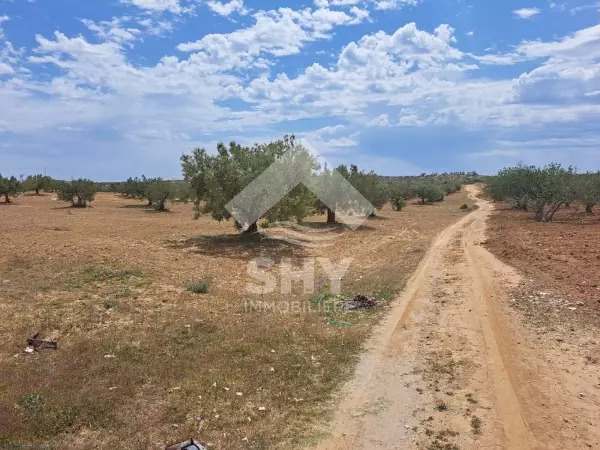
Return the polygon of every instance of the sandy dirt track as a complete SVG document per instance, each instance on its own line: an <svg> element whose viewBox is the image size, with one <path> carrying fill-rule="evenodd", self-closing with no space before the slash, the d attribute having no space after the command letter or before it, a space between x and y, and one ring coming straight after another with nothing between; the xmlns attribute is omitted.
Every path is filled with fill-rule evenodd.
<svg viewBox="0 0 600 450"><path fill-rule="evenodd" d="M316 446L317 450L373 449L533 449L600 448L600 390L595 384L598 373L582 375L570 367L567 359L550 357L550 343L539 343L530 337L530 332L506 305L507 292L519 283L520 276L482 247L487 218L493 207L488 201L478 199L478 209L440 233L388 316L373 335L351 381L341 392L341 402L326 439ZM468 186L474 200L479 188Z"/></svg>

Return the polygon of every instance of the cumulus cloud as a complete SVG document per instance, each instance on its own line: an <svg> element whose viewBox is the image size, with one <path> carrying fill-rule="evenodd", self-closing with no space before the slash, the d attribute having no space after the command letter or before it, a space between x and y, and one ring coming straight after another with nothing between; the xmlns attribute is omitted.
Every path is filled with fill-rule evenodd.
<svg viewBox="0 0 600 450"><path fill-rule="evenodd" d="M235 12L237 12L243 15L247 14L247 10L244 8L244 4L243 0L232 0L226 3L218 1L210 1L206 4L209 8L218 14L224 16L228 16Z"/></svg>
<svg viewBox="0 0 600 450"><path fill-rule="evenodd" d="M522 19L529 19L536 15L540 14L541 10L536 7L532 8L524 8L518 9L513 11L513 13L517 18Z"/></svg>
<svg viewBox="0 0 600 450"><path fill-rule="evenodd" d="M253 65L259 56L267 54L277 57L299 53L305 43L330 37L328 33L336 26L354 24L361 20L365 17L360 10L355 10L351 16L345 12L326 9L313 10L309 9L298 11L287 8L282 8L277 11L259 12L254 15L256 21L254 25L226 34L210 34L197 41L179 44L177 48L183 52L195 52L195 58L230 69L248 67Z"/></svg>

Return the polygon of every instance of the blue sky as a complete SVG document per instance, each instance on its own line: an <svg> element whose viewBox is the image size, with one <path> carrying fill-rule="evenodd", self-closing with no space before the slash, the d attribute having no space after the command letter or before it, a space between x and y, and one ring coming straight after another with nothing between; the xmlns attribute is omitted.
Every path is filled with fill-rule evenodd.
<svg viewBox="0 0 600 450"><path fill-rule="evenodd" d="M17 175L46 172L57 178L87 177L109 181L142 174L172 178L180 177L179 155L199 145L213 152L218 141L265 142L293 132L332 164L351 163L388 175L436 171L475 170L487 174L518 160L537 165L553 161L576 165L580 171L600 169L600 0L554 0L316 0L312 1L222 0L0 0L0 173Z"/></svg>

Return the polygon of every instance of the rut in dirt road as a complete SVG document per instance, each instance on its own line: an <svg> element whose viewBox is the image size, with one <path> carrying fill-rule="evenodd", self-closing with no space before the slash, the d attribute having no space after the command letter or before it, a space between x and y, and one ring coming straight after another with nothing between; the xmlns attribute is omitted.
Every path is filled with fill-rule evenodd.
<svg viewBox="0 0 600 450"><path fill-rule="evenodd" d="M519 276L478 244L484 239L485 222L493 206L484 200L478 200L478 209L440 233L388 316L373 335L351 381L342 392L342 401L327 439L316 446L318 450L377 449L516 449L545 449L588 448L597 436L589 436L589 427L564 427L566 417L577 419L578 410L572 399L562 399L560 392L560 383L546 361L515 336L504 312L502 291L509 285L518 283ZM477 188L469 185L471 195L474 200Z"/></svg>

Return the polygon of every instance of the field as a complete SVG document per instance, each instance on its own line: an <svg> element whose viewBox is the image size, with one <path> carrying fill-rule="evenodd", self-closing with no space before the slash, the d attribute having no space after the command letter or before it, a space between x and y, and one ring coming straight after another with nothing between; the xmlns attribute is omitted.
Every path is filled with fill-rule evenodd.
<svg viewBox="0 0 600 450"><path fill-rule="evenodd" d="M560 208L552 224L538 222L531 220L531 213L513 208L507 204L499 204L490 219L487 247L501 259L542 283L561 292L573 303L584 302L596 319L600 318L600 280L598 280L598 268L600 264L600 244L598 232L600 225L600 211L592 215L586 213L583 206L574 205L568 208Z"/></svg>
<svg viewBox="0 0 600 450"><path fill-rule="evenodd" d="M317 442L316 425L330 417L332 396L348 378L366 337L427 251L435 235L465 214L458 206L471 202L463 191L436 205L409 205L403 212L394 212L387 206L356 232L338 228L330 246L301 247L282 241L240 237L229 222L218 223L205 216L194 222L191 205L174 205L167 214L145 210L140 202L112 194L98 194L90 209L66 208L51 195L18 197L12 205L0 204L0 310L2 317L0 324L0 447L7 448L43 443L49 448L93 449L160 449L193 436L212 448L242 449L291 448ZM375 310L334 314L314 307L314 298L328 290L328 279L317 269L317 278L324 281L313 293L304 293L297 282L291 294L274 293L260 296L246 293L248 262L257 257L270 257L277 263L288 256L297 267L305 258L326 257L335 263L345 257L355 258L342 282L343 293L364 293L380 300ZM58 349L25 354L26 339L34 335L58 341ZM260 301L286 307L264 310L248 308L248 302ZM191 283L210 283L207 293L194 293L185 288ZM314 217L306 225L320 230L325 217Z"/></svg>

